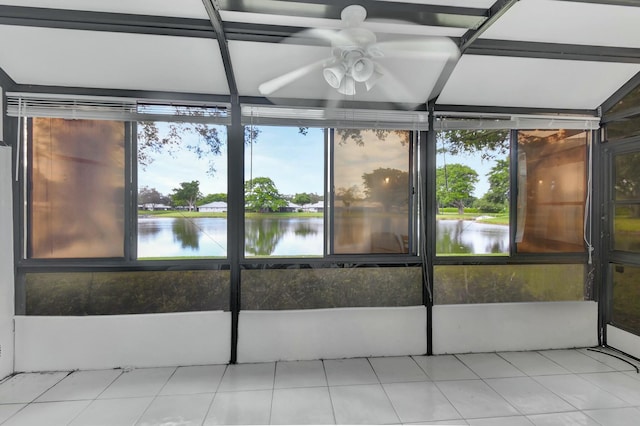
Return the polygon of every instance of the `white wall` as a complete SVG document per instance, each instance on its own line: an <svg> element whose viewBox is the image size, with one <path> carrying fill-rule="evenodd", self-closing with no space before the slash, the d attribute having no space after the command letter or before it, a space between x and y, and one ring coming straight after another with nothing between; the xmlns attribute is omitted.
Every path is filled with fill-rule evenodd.
<svg viewBox="0 0 640 426"><path fill-rule="evenodd" d="M11 148L0 146L0 352L0 379L13 373L13 325L14 303L14 280L13 257L13 231L12 208L12 198L11 187L12 183L11 162Z"/></svg>
<svg viewBox="0 0 640 426"><path fill-rule="evenodd" d="M101 369L121 367L146 367L215 364L226 364L230 358L231 313L218 311L211 312L73 317L55 317L21 316L16 317L15 371L20 372L83 369Z"/></svg>
<svg viewBox="0 0 640 426"><path fill-rule="evenodd" d="M373 356L413 355L426 353L426 308L422 306L416 307L384 308L351 308L280 311L241 311L239 320L238 362L254 362L284 360L300 360Z"/></svg>
<svg viewBox="0 0 640 426"><path fill-rule="evenodd" d="M607 345L633 356L640 359L640 336L628 332L609 325L607 327Z"/></svg>
<svg viewBox="0 0 640 426"><path fill-rule="evenodd" d="M597 337L597 303L592 301L578 301L574 302L551 302L451 305L435 306L433 310L433 349L435 354L481 352L537 350L596 346L598 342Z"/></svg>

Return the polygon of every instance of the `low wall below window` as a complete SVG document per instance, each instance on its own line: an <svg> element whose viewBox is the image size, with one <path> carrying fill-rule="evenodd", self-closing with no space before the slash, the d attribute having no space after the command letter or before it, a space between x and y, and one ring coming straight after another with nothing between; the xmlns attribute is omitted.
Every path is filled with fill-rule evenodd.
<svg viewBox="0 0 640 426"><path fill-rule="evenodd" d="M286 360L301 360L374 356L417 355L426 353L426 308L422 306L408 307L376 308L348 308L305 310L271 311L244 311L240 312L239 327L238 362L256 362Z"/></svg>
<svg viewBox="0 0 640 426"><path fill-rule="evenodd" d="M609 324L607 327L607 345L626 353L637 358L640 358L640 336L634 334L620 329Z"/></svg>
<svg viewBox="0 0 640 426"><path fill-rule="evenodd" d="M13 359L14 355L13 342L14 285L13 243L12 190L11 186L13 181L11 170L11 147L0 147L0 267L0 380L6 376L13 373ZM3 118L0 112L0 121ZM0 106L2 99L0 95Z"/></svg>
<svg viewBox="0 0 640 426"><path fill-rule="evenodd" d="M16 326L16 372L84 369L101 369L123 367L148 367L213 364L226 364L230 358L230 344L231 314L225 311L136 315L61 317L16 316L15 320Z"/></svg>
<svg viewBox="0 0 640 426"><path fill-rule="evenodd" d="M597 346L598 314L597 303L592 301L580 302L555 302L443 305L433 307L433 346L434 354L509 351L520 351Z"/></svg>

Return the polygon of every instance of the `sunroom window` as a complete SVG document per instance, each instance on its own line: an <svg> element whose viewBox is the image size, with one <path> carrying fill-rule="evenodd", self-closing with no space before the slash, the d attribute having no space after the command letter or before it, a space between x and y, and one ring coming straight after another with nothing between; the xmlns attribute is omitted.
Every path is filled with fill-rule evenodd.
<svg viewBox="0 0 640 426"><path fill-rule="evenodd" d="M410 166L413 140L411 132L398 130L383 130L337 129L332 132L332 220L331 253L336 254L408 254L411 230L409 225L414 201L412 196L414 183Z"/></svg>
<svg viewBox="0 0 640 426"><path fill-rule="evenodd" d="M137 259L177 259L227 256L227 127L220 125L192 122L143 121L137 124Z"/></svg>
<svg viewBox="0 0 640 426"><path fill-rule="evenodd" d="M125 219L125 126L123 122L95 120L70 120L58 118L34 118L28 121L27 131L30 165L28 172L30 185L28 192L28 239L27 256L31 258L123 258L125 251L124 225Z"/></svg>
<svg viewBox="0 0 640 426"><path fill-rule="evenodd" d="M437 133L436 185L436 255L508 255L510 251L510 148L510 135L508 130L503 129L491 130L458 130L442 131Z"/></svg>

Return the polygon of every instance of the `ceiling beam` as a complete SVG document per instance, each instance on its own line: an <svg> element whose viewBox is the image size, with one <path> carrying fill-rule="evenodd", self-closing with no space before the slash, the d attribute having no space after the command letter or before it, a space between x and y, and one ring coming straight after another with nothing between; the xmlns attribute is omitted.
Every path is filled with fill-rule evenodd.
<svg viewBox="0 0 640 426"><path fill-rule="evenodd" d="M599 62L640 63L640 48L629 48L601 46L549 43L480 39L475 41L473 45L468 48L465 53L473 55L502 56L528 58L551 59Z"/></svg>
<svg viewBox="0 0 640 426"><path fill-rule="evenodd" d="M55 86L43 85L16 84L10 91L7 87L5 91L32 93L41 93L60 95L80 95L112 97L123 98L142 99L157 103L164 103L205 104L209 105L214 104L230 104L230 95L217 95L197 93L160 91L117 89L109 89L86 87Z"/></svg>
<svg viewBox="0 0 640 426"><path fill-rule="evenodd" d="M439 115L446 115L447 112L478 114L495 114L516 115L529 114L534 115L538 114L545 115L549 114L566 115L577 115L598 116L598 111L589 109L569 109L547 108L521 107L487 106L447 105L449 104L435 104L435 112Z"/></svg>
<svg viewBox="0 0 640 426"><path fill-rule="evenodd" d="M286 105L286 107L323 109L327 107L328 102L327 99L307 99L285 98L269 98L257 96L240 96L240 103L244 105L271 105L275 106ZM426 111L426 106L422 104L414 108L401 109L401 105L391 102L359 101L340 100L338 104L330 106L333 108L356 109L385 110Z"/></svg>
<svg viewBox="0 0 640 426"><path fill-rule="evenodd" d="M219 11L219 6L216 0L202 0L205 8L210 19L211 24L216 33L222 60L230 93L232 98L232 103L237 103L238 89L233 69L231 62L231 58L227 40L225 34L221 17Z"/></svg>
<svg viewBox="0 0 640 426"><path fill-rule="evenodd" d="M483 33L505 13L517 0L498 0L487 12L487 19L474 29L470 29L462 36L458 42L458 46L461 54L464 54L471 44L475 42L478 38ZM427 103L435 103L454 70L457 61L449 61L444 68L434 86Z"/></svg>
<svg viewBox="0 0 640 426"><path fill-rule="evenodd" d="M9 25L51 28L144 34L165 35L204 38L215 38L215 34L209 21L205 19L198 19L113 13L73 10L0 5L0 24Z"/></svg>
<svg viewBox="0 0 640 426"><path fill-rule="evenodd" d="M391 20L430 26L444 26L464 28L472 28L476 26L486 18L486 10L482 8L460 7L399 2L391 2L375 0L358 0L353 3L363 6L367 11L367 20ZM353 2L341 0L300 0L296 1L264 0L257 1L219 0L220 10L246 13L280 15L340 20L342 10Z"/></svg>
<svg viewBox="0 0 640 426"><path fill-rule="evenodd" d="M488 11L488 17L478 28L469 30L460 38L459 46L461 53L464 53L478 38L510 9L518 0L498 0Z"/></svg>

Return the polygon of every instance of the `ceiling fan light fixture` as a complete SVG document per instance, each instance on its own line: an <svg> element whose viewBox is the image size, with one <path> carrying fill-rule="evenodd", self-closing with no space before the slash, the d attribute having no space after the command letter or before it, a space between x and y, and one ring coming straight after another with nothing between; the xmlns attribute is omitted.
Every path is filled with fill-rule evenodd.
<svg viewBox="0 0 640 426"><path fill-rule="evenodd" d="M340 85L337 89L337 91L341 94L348 96L354 96L356 93L355 81L353 77L346 75L342 80L341 84Z"/></svg>
<svg viewBox="0 0 640 426"><path fill-rule="evenodd" d="M334 65L323 69L323 75L326 82L332 87L336 89L339 89L343 81L347 71L345 65L342 63L338 63Z"/></svg>
<svg viewBox="0 0 640 426"><path fill-rule="evenodd" d="M367 91L371 90L376 84L378 80L380 80L384 75L384 74L380 68L376 64L372 73L369 78L365 81L365 86Z"/></svg>
<svg viewBox="0 0 640 426"><path fill-rule="evenodd" d="M361 57L354 62L351 68L351 72L353 79L357 82L364 82L368 80L373 76L375 68L374 62L370 59L365 57Z"/></svg>

